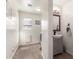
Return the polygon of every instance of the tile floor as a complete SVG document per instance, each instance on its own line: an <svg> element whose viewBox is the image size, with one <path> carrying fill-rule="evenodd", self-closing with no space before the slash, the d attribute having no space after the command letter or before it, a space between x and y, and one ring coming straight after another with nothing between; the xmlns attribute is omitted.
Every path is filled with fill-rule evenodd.
<svg viewBox="0 0 79 59"><path fill-rule="evenodd" d="M65 52L64 53L57 55L54 56L54 59L73 59L73 56Z"/></svg>
<svg viewBox="0 0 79 59"><path fill-rule="evenodd" d="M40 45L38 44L36 45L34 45L26 47L25 46L23 47L18 48L14 56L13 55L13 59L43 59L42 56L40 49ZM63 54L55 55L53 59L73 59L73 58L70 54L66 53L61 53Z"/></svg>
<svg viewBox="0 0 79 59"><path fill-rule="evenodd" d="M18 49L13 57L13 59L43 59L42 56L39 46L40 48L40 45L32 45L34 46L26 47L22 47L18 48Z"/></svg>

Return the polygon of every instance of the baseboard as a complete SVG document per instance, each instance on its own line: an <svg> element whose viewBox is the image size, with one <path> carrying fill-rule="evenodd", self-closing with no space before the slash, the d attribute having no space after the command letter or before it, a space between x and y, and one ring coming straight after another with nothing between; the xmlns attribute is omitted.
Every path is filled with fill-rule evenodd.
<svg viewBox="0 0 79 59"><path fill-rule="evenodd" d="M73 56L73 52L66 50L66 52Z"/></svg>
<svg viewBox="0 0 79 59"><path fill-rule="evenodd" d="M10 58L11 59L12 59L18 48L18 46L16 46L13 50L11 55Z"/></svg>
<svg viewBox="0 0 79 59"><path fill-rule="evenodd" d="M44 55L43 54L42 52L42 58L45 59Z"/></svg>
<svg viewBox="0 0 79 59"><path fill-rule="evenodd" d="M36 43L31 43L19 45L19 49L21 47L27 47L40 44L40 42L34 42Z"/></svg>

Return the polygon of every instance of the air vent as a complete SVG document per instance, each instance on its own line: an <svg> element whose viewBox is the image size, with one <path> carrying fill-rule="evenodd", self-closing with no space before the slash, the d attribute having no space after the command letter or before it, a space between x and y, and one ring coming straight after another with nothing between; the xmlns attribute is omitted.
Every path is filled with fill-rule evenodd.
<svg viewBox="0 0 79 59"><path fill-rule="evenodd" d="M32 4L28 4L28 6L32 7Z"/></svg>

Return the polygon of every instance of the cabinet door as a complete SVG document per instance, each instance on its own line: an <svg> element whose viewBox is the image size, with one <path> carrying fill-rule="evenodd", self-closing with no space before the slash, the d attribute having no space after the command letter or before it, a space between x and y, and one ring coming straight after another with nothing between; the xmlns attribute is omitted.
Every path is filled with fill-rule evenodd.
<svg viewBox="0 0 79 59"><path fill-rule="evenodd" d="M57 54L60 53L62 53L63 49L63 45L62 38L58 38L60 39L57 39Z"/></svg>
<svg viewBox="0 0 79 59"><path fill-rule="evenodd" d="M57 39L53 39L53 53L54 55L57 54L57 53L58 48L57 50L58 46L57 42L58 44Z"/></svg>
<svg viewBox="0 0 79 59"><path fill-rule="evenodd" d="M32 40L32 18L30 18L20 17L20 30L19 28L20 32L20 44L26 44L31 42Z"/></svg>
<svg viewBox="0 0 79 59"><path fill-rule="evenodd" d="M58 48L57 48L59 53L62 53L63 49L63 41L61 37L59 40L58 38Z"/></svg>
<svg viewBox="0 0 79 59"><path fill-rule="evenodd" d="M62 53L63 49L63 45L62 38L57 38L59 39L53 39L53 54L55 55L61 53Z"/></svg>

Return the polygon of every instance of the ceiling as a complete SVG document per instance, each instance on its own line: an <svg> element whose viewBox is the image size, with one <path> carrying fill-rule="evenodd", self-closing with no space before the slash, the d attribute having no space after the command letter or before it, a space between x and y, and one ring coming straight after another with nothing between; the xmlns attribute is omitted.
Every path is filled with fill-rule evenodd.
<svg viewBox="0 0 79 59"><path fill-rule="evenodd" d="M53 0L53 5L60 7L61 7L68 2L72 0Z"/></svg>
<svg viewBox="0 0 79 59"><path fill-rule="evenodd" d="M40 0L17 0L17 6L18 10L25 11L29 12L40 13Z"/></svg>
<svg viewBox="0 0 79 59"><path fill-rule="evenodd" d="M42 12L38 9L40 9L41 0L17 0L17 6L18 10L31 12L38 13ZM66 3L71 0L53 0L53 6L56 6L60 8Z"/></svg>

